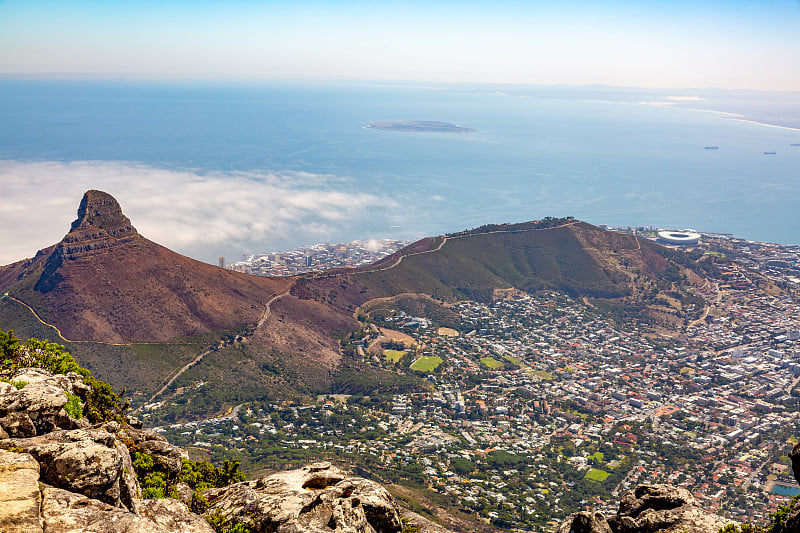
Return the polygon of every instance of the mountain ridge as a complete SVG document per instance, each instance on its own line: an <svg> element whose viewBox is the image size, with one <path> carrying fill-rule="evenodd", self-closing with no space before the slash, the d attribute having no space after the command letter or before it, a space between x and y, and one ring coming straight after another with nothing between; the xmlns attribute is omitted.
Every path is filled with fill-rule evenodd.
<svg viewBox="0 0 800 533"><path fill-rule="evenodd" d="M355 373L387 372L349 360L338 339L360 329L359 310L370 302L402 295L403 304L454 320L445 307L464 298L488 302L504 291L558 290L614 310L632 311L645 319L676 320L674 310L651 305L652 296L668 290L682 298L692 297L678 286L693 276L694 260L638 237L609 232L571 218L543 220L518 224L495 224L459 233L422 239L382 261L366 267L283 278L258 277L234 272L187 258L141 236L111 195L93 190L85 193L69 232L59 243L40 250L34 258L0 267L0 289L35 312L43 324L35 323L26 311L1 302L0 319L23 335L42 336L41 324L54 325L80 362L119 388L126 387L147 399L179 372L183 384L200 381L216 385L215 399L200 403L220 407L219 396L232 399L260 395L318 394L330 391L340 368ZM98 343L117 347L99 352ZM191 364L202 352L209 354Z"/></svg>

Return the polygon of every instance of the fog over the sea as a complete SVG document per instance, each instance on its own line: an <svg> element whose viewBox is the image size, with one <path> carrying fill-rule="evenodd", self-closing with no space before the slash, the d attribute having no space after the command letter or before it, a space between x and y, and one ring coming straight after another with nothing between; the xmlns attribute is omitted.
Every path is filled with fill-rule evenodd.
<svg viewBox="0 0 800 533"><path fill-rule="evenodd" d="M181 253L211 261L213 255L251 249L261 243L318 242L328 240L340 228L355 224L366 213L376 217L397 205L394 201L385 197L355 191L348 178L299 172L285 173L209 172L165 169L144 164L105 161L43 162L0 160L0 180L3 184L3 201L0 205L0 227L5 228L0 248L0 265L34 256L37 250L58 242L66 233L75 217L80 200L87 189L100 189L113 195L139 232L146 237Z"/></svg>

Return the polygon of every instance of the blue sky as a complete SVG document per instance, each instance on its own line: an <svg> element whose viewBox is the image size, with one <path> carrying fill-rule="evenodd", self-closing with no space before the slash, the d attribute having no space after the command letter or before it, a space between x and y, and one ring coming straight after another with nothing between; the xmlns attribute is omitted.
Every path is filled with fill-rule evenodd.
<svg viewBox="0 0 800 533"><path fill-rule="evenodd" d="M0 0L0 74L92 74L169 78L414 80L419 81L554 84L598 84L647 87L800 90L800 73L797 56L800 45L800 1L692 1L524 2L507 0L487 1L308 1L266 2L239 0L220 1Z"/></svg>

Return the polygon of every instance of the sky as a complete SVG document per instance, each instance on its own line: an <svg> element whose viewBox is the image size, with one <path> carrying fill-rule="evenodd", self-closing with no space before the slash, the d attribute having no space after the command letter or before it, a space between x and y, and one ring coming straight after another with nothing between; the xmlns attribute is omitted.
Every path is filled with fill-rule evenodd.
<svg viewBox="0 0 800 533"><path fill-rule="evenodd" d="M509 0L341 1L169 0L0 0L0 74L79 76L87 75L157 78L414 81L594 85L662 88L709 88L800 91L797 52L800 48L800 0L722 1L695 0L649 1L523 1Z"/></svg>

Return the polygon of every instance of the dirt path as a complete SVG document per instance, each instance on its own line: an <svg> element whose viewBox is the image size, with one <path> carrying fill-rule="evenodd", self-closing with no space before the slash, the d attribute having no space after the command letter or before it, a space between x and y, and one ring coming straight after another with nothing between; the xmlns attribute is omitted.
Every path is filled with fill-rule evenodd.
<svg viewBox="0 0 800 533"><path fill-rule="evenodd" d="M394 268L401 264L404 258L416 256L440 251L447 241L464 238L496 234L511 233L518 233L540 231L545 231L567 227L580 222L576 220L560 225L547 228L537 228L522 230L500 230L482 233L474 233L451 236L441 236L442 240L436 248L429 250L402 255L391 265L384 267L368 270L363 270L356 273L362 273L383 272Z"/></svg>
<svg viewBox="0 0 800 533"><path fill-rule="evenodd" d="M154 399L164 393L173 382L185 372L198 363L207 355L216 349L209 349L199 354L191 361L178 370L176 374L171 377L164 386L155 393L147 403L152 403ZM269 316L270 310L270 305L275 301L289 294L291 287L281 293L274 295L266 302L264 311L262 313L256 326L252 332L241 337L248 337L252 334L265 323ZM217 349L219 349L231 344L232 342L221 341Z"/></svg>
<svg viewBox="0 0 800 533"><path fill-rule="evenodd" d="M269 316L270 311L270 307L273 302L284 297L289 294L291 290L291 286L285 290L281 293L275 295L266 302L264 311L259 319L255 329L257 330L259 328L265 323Z"/></svg>
<svg viewBox="0 0 800 533"><path fill-rule="evenodd" d="M54 330L59 339L67 343L73 343L96 344L112 346L127 346L150 345L191 345L196 343L182 342L184 343L168 342L138 342L120 343L92 340L79 340L69 339L64 336L58 327L43 320L36 312L33 308L26 303L12 296L7 291L0 299L8 298L10 300L25 307L41 325L45 326Z"/></svg>

